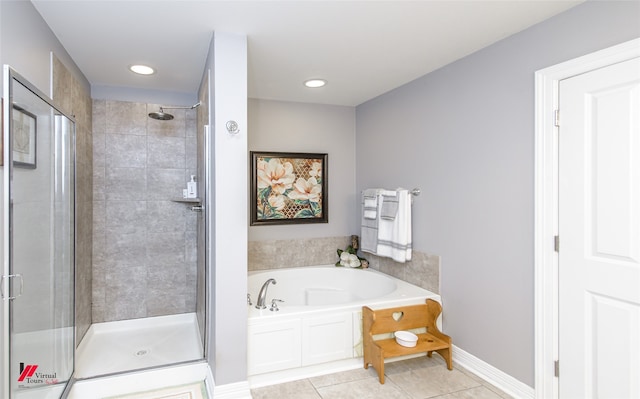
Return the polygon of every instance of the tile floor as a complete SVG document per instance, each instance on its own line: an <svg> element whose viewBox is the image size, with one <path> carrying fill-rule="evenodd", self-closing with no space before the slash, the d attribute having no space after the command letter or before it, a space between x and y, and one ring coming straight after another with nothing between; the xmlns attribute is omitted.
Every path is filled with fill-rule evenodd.
<svg viewBox="0 0 640 399"><path fill-rule="evenodd" d="M428 398L443 399L507 399L512 397L473 374L454 363L454 370L448 371L442 358L434 354L433 358L422 357L385 364L385 385L380 385L375 371L371 366L367 371L363 368L354 370L253 389L250 391L254 399L424 399Z"/></svg>

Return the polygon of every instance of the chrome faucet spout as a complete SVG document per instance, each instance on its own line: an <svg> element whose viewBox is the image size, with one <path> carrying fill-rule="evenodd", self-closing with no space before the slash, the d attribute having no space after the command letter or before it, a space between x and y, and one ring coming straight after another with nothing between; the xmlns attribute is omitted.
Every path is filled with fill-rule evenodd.
<svg viewBox="0 0 640 399"><path fill-rule="evenodd" d="M269 278L263 285L259 293L257 301L255 307L258 309L265 309L268 307L265 305L267 292L268 287L271 283L276 284L276 280L272 278Z"/></svg>

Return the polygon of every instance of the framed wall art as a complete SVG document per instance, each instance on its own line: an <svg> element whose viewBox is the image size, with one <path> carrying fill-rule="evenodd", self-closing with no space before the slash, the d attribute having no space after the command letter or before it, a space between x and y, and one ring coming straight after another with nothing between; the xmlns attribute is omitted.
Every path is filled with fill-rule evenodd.
<svg viewBox="0 0 640 399"><path fill-rule="evenodd" d="M252 152L250 172L251 176L250 198L251 208L250 225L264 225L310 223L328 223L327 174L328 154L318 153Z"/></svg>
<svg viewBox="0 0 640 399"><path fill-rule="evenodd" d="M24 168L35 169L37 162L37 147L36 143L37 137L37 120L35 115L15 105L14 104L12 113L13 123L12 127L13 139L13 158L14 166Z"/></svg>

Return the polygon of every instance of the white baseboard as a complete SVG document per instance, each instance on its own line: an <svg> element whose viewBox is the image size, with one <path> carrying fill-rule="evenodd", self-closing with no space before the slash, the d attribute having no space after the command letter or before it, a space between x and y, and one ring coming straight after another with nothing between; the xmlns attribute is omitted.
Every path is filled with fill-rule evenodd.
<svg viewBox="0 0 640 399"><path fill-rule="evenodd" d="M252 398L248 381L244 381L236 383L221 385L216 385L213 389L213 398L218 399L252 399Z"/></svg>
<svg viewBox="0 0 640 399"><path fill-rule="evenodd" d="M518 399L534 399L535 395L535 389L529 386L463 350L453 345L452 347L453 351L452 353L453 361L462 367L475 374L506 393Z"/></svg>

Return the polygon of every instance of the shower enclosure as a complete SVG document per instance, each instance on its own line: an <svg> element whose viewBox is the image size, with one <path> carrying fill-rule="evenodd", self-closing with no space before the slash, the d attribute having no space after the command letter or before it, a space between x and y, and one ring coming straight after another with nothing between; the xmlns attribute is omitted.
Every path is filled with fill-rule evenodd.
<svg viewBox="0 0 640 399"><path fill-rule="evenodd" d="M141 149L122 147L123 142L149 142L149 159L135 170L150 176L149 190L141 190L145 198L109 197L100 200L107 206L105 229L94 230L93 237L107 231L119 246L128 239L132 246L143 249L137 253L140 263L118 264L120 254L116 252L107 264L93 269L93 298L80 294L75 298L75 254L84 249L76 246L76 121L57 108L55 103L10 67L4 66L2 169L3 196L2 245L3 268L0 274L1 365L0 370L0 397L11 399L49 399L73 396L73 386L105 376L178 364L205 362L207 318L206 248L207 222L204 206L209 196L205 128L209 119L207 111L193 110L199 106L172 108L183 110L172 120L167 116L152 119L144 112L146 131L138 130L130 136L121 133L129 122L121 119L118 126L100 134L118 145L118 154ZM104 306L119 301L110 313L104 313L108 306L93 308L92 323L82 337L77 335L75 310L98 299L95 289L104 294ZM185 200L178 193L186 182L182 175L197 175L199 198ZM133 283L150 288L145 307L146 314L129 313L141 309L134 300L140 291ZM176 158L174 143L183 142L182 166L172 168L167 163ZM117 228L119 223L149 230L150 234L130 234ZM123 164L107 164L106 173L124 171L125 184L130 172ZM112 101L112 114L120 116L132 103ZM184 289L182 307L166 298ZM172 222L187 223L186 231L177 233ZM178 279L178 273L186 273L193 286L185 289L185 277ZM106 161L129 162L132 157L121 156ZM189 127L174 132L171 123ZM113 177L109 187L121 191ZM146 235L159 240L140 243ZM134 279L131 273L134 267L141 274ZM142 104L143 109L155 109L156 105ZM137 212L138 218L131 218L130 210ZM173 261L164 263L168 254ZM104 273L101 282L94 279Z"/></svg>
<svg viewBox="0 0 640 399"><path fill-rule="evenodd" d="M74 155L75 121L55 107L50 99L9 67L4 66L3 134L3 191L4 195L3 224L3 266L1 286L2 301L4 370L1 396L9 398L39 398L60 397L73 373L74 367Z"/></svg>
<svg viewBox="0 0 640 399"><path fill-rule="evenodd" d="M202 198L183 198L183 190L192 175L198 175L196 161L197 110L192 107L181 107L173 119L164 111L160 120L149 117L149 112L158 110L158 105L109 99L94 99L93 107L94 180L93 219L92 323L79 344L76 354L75 378L85 378L203 359L202 333L197 330L203 321L196 320L197 282L203 278L197 274L196 258L201 258L197 244L197 225L201 224L204 213L197 208ZM86 300L79 295L77 301Z"/></svg>

